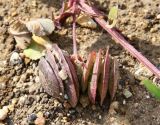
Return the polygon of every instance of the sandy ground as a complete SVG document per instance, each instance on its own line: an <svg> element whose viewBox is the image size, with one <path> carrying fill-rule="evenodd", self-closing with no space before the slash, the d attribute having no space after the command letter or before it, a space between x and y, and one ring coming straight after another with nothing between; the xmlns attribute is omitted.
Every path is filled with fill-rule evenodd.
<svg viewBox="0 0 160 125"><path fill-rule="evenodd" d="M51 14L49 10L52 10L54 15L58 15L58 11L62 4L57 0L0 0L0 74L0 108L10 104L15 100L18 100L13 109L14 110L9 112L7 118L1 124L16 125L26 125L30 123L29 119L31 114L41 112L44 114L47 125L68 125L72 124L83 125L97 124L120 125L160 125L160 102L156 100L146 91L144 87L140 85L140 79L145 77L153 78L152 74L148 73L146 76L145 72L137 75L136 71L143 68L138 61L129 55L120 45L116 44L106 32L99 27L93 30L77 26L77 37L79 52L79 54L86 56L92 50L104 49L110 44L111 54L114 58L117 58L120 64L120 68L121 78L117 93L110 110L108 112L108 105L101 107L97 105L84 108L79 104L75 109L65 109L62 104L45 93L39 82L38 73L37 61L26 60L22 59L20 63L14 66L11 65L9 60L13 52L17 52L20 56L23 53L15 47L15 39L9 34L8 29L12 22L17 19L28 20L41 17L46 18L51 18ZM117 26L120 31L125 35L132 45L148 58L151 62L157 66L160 64L160 19L157 18L160 13L160 9L159 0L122 0L117 3L117 0L97 0L93 2L98 8L107 14L110 7L119 4L119 14ZM53 42L58 44L62 49L66 50L70 53L72 53L72 39L71 24L65 24L61 30L56 30L50 38ZM132 93L131 98L126 98L123 93L126 90Z"/></svg>

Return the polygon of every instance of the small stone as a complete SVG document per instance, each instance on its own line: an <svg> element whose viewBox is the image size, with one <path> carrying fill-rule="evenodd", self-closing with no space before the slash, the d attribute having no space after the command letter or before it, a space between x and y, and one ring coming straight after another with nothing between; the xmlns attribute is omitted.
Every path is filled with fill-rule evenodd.
<svg viewBox="0 0 160 125"><path fill-rule="evenodd" d="M29 115L27 120L29 124L34 124L34 122L37 118L37 115L33 113L30 115Z"/></svg>
<svg viewBox="0 0 160 125"><path fill-rule="evenodd" d="M83 108L87 107L89 104L89 100L88 96L81 96L80 99L80 103L81 103Z"/></svg>
<svg viewBox="0 0 160 125"><path fill-rule="evenodd" d="M11 13L12 18L13 17L17 15L17 12L15 11Z"/></svg>
<svg viewBox="0 0 160 125"><path fill-rule="evenodd" d="M119 106L119 102L117 101L115 101L111 103L109 110L109 114L113 115L117 113L116 110L118 110Z"/></svg>
<svg viewBox="0 0 160 125"><path fill-rule="evenodd" d="M1 109L0 110L0 121L3 121L5 118L6 120L6 118L8 114L8 107L4 106L6 107L4 107Z"/></svg>
<svg viewBox="0 0 160 125"><path fill-rule="evenodd" d="M0 90L2 90L6 89L6 84L7 83L3 82L1 83L0 84Z"/></svg>
<svg viewBox="0 0 160 125"><path fill-rule="evenodd" d="M24 58L24 62L27 66L30 62L32 60L28 58Z"/></svg>
<svg viewBox="0 0 160 125"><path fill-rule="evenodd" d="M12 104L10 105L8 105L8 109L12 112L14 111L14 105Z"/></svg>
<svg viewBox="0 0 160 125"><path fill-rule="evenodd" d="M151 97L148 95L146 95L146 98L149 99Z"/></svg>
<svg viewBox="0 0 160 125"><path fill-rule="evenodd" d="M37 83L39 83L39 78L40 77L36 76L35 81Z"/></svg>
<svg viewBox="0 0 160 125"><path fill-rule="evenodd" d="M72 116L73 115L77 112L73 109L70 109L69 112Z"/></svg>
<svg viewBox="0 0 160 125"><path fill-rule="evenodd" d="M13 52L10 58L10 64L12 65L16 65L22 63L22 59L21 58L17 52Z"/></svg>
<svg viewBox="0 0 160 125"><path fill-rule="evenodd" d="M151 31L149 32L154 33L158 31L158 27L154 27L149 30Z"/></svg>
<svg viewBox="0 0 160 125"><path fill-rule="evenodd" d="M146 79L150 78L153 74L153 73L143 66L141 65L137 65L139 66L135 66L136 71L135 72L135 76L137 79L142 80L148 78Z"/></svg>
<svg viewBox="0 0 160 125"><path fill-rule="evenodd" d="M15 99L12 99L12 105L15 105L17 103L18 99L17 98L13 98Z"/></svg>
<svg viewBox="0 0 160 125"><path fill-rule="evenodd" d="M66 70L62 69L58 74L62 80L66 80L68 77Z"/></svg>
<svg viewBox="0 0 160 125"><path fill-rule="evenodd" d="M93 104L91 108L93 108L91 109L95 111L96 110L96 106L94 105Z"/></svg>
<svg viewBox="0 0 160 125"><path fill-rule="evenodd" d="M25 102L27 99L27 95L23 95L25 96L21 96L19 99L18 104L22 106L23 106Z"/></svg>
<svg viewBox="0 0 160 125"><path fill-rule="evenodd" d="M135 103L134 106L136 109L139 105L139 103Z"/></svg>
<svg viewBox="0 0 160 125"><path fill-rule="evenodd" d="M67 109L71 108L71 105L67 102L65 101L63 104L64 108Z"/></svg>
<svg viewBox="0 0 160 125"><path fill-rule="evenodd" d="M33 83L29 88L29 93L32 94L38 89L42 86L38 83Z"/></svg>
<svg viewBox="0 0 160 125"><path fill-rule="evenodd" d="M19 76L15 76L13 79L14 82L18 82L19 80Z"/></svg>
<svg viewBox="0 0 160 125"><path fill-rule="evenodd" d="M130 98L132 95L132 94L128 89L124 89L123 94L126 98Z"/></svg>
<svg viewBox="0 0 160 125"><path fill-rule="evenodd" d="M126 100L123 100L123 105L126 105Z"/></svg>
<svg viewBox="0 0 160 125"><path fill-rule="evenodd" d="M42 112L38 112L37 115L37 117L43 117L43 113Z"/></svg>
<svg viewBox="0 0 160 125"><path fill-rule="evenodd" d="M160 14L158 14L157 17L157 19L160 19Z"/></svg>
<svg viewBox="0 0 160 125"><path fill-rule="evenodd" d="M99 114L98 119L101 120L102 118L101 114L100 116Z"/></svg>
<svg viewBox="0 0 160 125"><path fill-rule="evenodd" d="M34 124L35 122L35 125L45 125L46 120L45 119L44 117L39 117L35 120Z"/></svg>
<svg viewBox="0 0 160 125"><path fill-rule="evenodd" d="M49 118L50 114L50 112L45 112L44 114L45 118Z"/></svg>
<svg viewBox="0 0 160 125"><path fill-rule="evenodd" d="M67 94L64 94L64 99L66 100L70 99L69 98Z"/></svg>

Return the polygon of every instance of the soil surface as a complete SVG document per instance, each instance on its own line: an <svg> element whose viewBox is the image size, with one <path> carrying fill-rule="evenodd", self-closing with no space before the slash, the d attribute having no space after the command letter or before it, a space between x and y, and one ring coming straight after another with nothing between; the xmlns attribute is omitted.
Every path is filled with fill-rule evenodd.
<svg viewBox="0 0 160 125"><path fill-rule="evenodd" d="M4 121L0 122L0 125L25 125L29 124L33 121L35 114L39 113L39 114L43 113L47 125L68 125L72 124L79 125L96 125L100 124L117 125L160 125L160 102L153 98L140 83L140 80L144 78L153 78L153 74L148 71L134 58L119 45L115 43L109 35L99 27L95 29L90 29L77 26L77 36L79 55L87 56L89 52L93 50L104 49L109 45L111 50L111 54L113 57L118 59L121 77L116 96L111 105L109 111L107 104L101 107L97 105L90 105L85 108L84 109L80 103L75 109L68 109L54 98L45 93L39 82L38 71L38 61L34 61L24 58L22 51L16 48L15 40L12 35L10 35L8 30L13 21L18 19L25 20L29 20L35 18L51 18L52 12L54 16L58 15L62 3L57 0L0 0L0 109L7 105L11 105L10 111L8 112L7 117ZM119 5L119 13L117 27L127 38L133 46L150 60L154 65L159 66L160 62L160 9L159 0L122 0L117 3L117 0L92 0L96 7L108 14L109 8L115 5ZM70 24L65 24L61 30L57 30L49 37L53 42L58 44L62 49L66 50L70 53L72 53L72 30ZM12 65L11 56L14 53L18 53L19 57Z"/></svg>

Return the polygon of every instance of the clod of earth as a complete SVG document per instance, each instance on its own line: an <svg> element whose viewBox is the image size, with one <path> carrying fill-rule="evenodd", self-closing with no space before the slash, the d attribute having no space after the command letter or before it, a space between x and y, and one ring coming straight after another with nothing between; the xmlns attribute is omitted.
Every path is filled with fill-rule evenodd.
<svg viewBox="0 0 160 125"><path fill-rule="evenodd" d="M47 93L52 96L62 101L67 100L73 108L74 107L76 106L78 102L80 97L88 94L89 99L92 104L95 104L97 100L101 103L99 104L102 105L107 94L109 93L111 100L114 98L116 91L119 77L119 73L118 66L116 59L111 59L109 55L109 48L107 48L107 51L105 56L102 55L102 49L101 51L100 49L98 53L94 52L91 52L88 59L85 64L80 67L83 70L77 70L76 65L77 65L69 55L61 50L56 44L54 44L51 50L48 50L46 55L40 59L39 63L39 67L40 71L39 74L42 85ZM76 75L78 74L83 74L81 75ZM68 98L65 97L67 96Z"/></svg>

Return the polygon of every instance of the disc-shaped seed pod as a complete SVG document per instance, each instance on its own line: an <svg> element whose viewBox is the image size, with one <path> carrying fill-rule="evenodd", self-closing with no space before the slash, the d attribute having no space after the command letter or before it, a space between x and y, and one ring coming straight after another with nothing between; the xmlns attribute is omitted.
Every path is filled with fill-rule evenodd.
<svg viewBox="0 0 160 125"><path fill-rule="evenodd" d="M107 94L108 87L109 77L110 62L109 52L109 48L108 46L104 60L104 63L102 64L101 73L99 87L100 102L101 106L102 105L105 98Z"/></svg>
<svg viewBox="0 0 160 125"><path fill-rule="evenodd" d="M42 57L39 62L39 71L40 69L39 76L41 77L39 77L43 87L49 95L59 98L60 89L59 87L59 83L53 69L52 69L50 65L46 60L44 57Z"/></svg>
<svg viewBox="0 0 160 125"><path fill-rule="evenodd" d="M89 84L88 93L90 101L94 104L95 104L96 95L97 89L97 85L99 81L98 81L100 73L101 59L102 54L101 56L101 50L99 50L98 54L97 54L93 69L93 74L92 72L91 80Z"/></svg>
<svg viewBox="0 0 160 125"><path fill-rule="evenodd" d="M118 67L118 63L116 59L111 60L109 54L109 49L108 47L105 56L102 55L102 49L101 51L100 49L98 53L92 51L89 55L88 60L86 60L86 63L82 62L84 65L82 66L82 70L80 70L76 69L76 60L74 63L73 61L68 54L63 51L55 44L52 46L52 50L47 51L46 55L40 59L39 66L40 71L39 76L40 74L40 80L43 86L47 93L54 97L62 100L66 100L70 103L72 107L76 106L78 102L80 92L81 92L86 95L88 94L89 99L92 104L95 104L97 100L99 101L100 105L102 105L106 97L108 90L111 99L112 101L115 95L118 83L119 77ZM81 81L81 86L79 86L78 76L82 76ZM76 75L79 73L83 75ZM100 97L100 99L96 98ZM67 94L67 99L66 97Z"/></svg>
<svg viewBox="0 0 160 125"><path fill-rule="evenodd" d="M88 57L88 59L86 63L85 67L83 67L83 72L81 84L82 92L84 93L86 90L88 86L88 85L91 75L93 68L95 62L96 54L95 52L91 52Z"/></svg>
<svg viewBox="0 0 160 125"><path fill-rule="evenodd" d="M76 73L75 69L70 59L69 58L68 60L69 56L63 54L63 53L59 47L55 44L54 43L52 50L47 52L47 54L43 57L41 58L39 64L40 74L40 79L42 83L42 85L46 91L47 93L56 98L61 98L61 94L64 98L64 94L66 94L68 99L68 102L72 105L70 106L75 107L78 101L79 90L78 86L79 84L75 75L73 77L73 74L77 74Z"/></svg>
<svg viewBox="0 0 160 125"><path fill-rule="evenodd" d="M119 70L118 63L116 59L113 59L112 64L113 68L112 66L110 74L109 88L109 92L111 99L112 101L116 93L117 88L119 81Z"/></svg>

